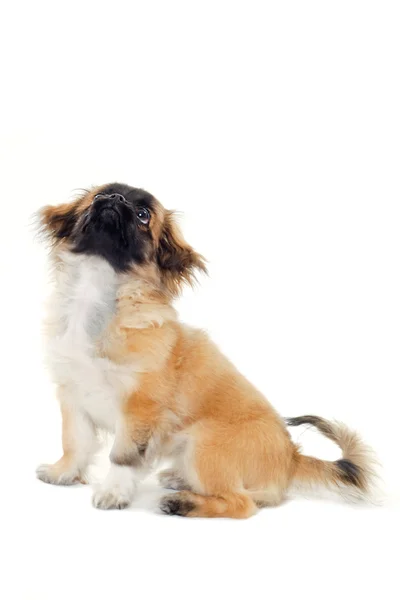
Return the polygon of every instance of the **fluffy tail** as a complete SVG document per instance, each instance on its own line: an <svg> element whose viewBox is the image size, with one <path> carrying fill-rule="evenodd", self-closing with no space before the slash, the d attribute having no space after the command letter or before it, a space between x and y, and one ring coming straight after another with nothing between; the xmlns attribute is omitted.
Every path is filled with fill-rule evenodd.
<svg viewBox="0 0 400 600"><path fill-rule="evenodd" d="M374 463L372 452L361 440L357 433L350 430L343 424L336 422L330 422L315 416L303 416L295 418L286 419L287 426L296 426L304 424L309 424L317 428L320 432L333 441L341 448L343 455L341 459L331 462L303 455L297 452L294 457L294 470L292 478L294 483L307 484L319 483L329 487L335 486L340 487L346 486L358 496L365 496L370 493L373 480L375 476L373 467Z"/></svg>

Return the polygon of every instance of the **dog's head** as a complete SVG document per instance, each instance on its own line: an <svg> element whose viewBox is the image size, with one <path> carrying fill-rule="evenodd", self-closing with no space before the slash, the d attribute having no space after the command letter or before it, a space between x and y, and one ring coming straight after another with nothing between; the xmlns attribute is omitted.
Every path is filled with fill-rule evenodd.
<svg viewBox="0 0 400 600"><path fill-rule="evenodd" d="M176 223L173 212L167 210L150 194L143 190L123 184L116 183L102 186L89 191L73 202L56 206L47 206L42 209L40 215L43 228L57 246L63 246L75 253L100 256L109 262L116 271L121 272L128 271L138 266L153 266L160 277L160 283L172 294L178 293L183 283L192 283L196 270L206 271L204 259L185 241Z"/></svg>

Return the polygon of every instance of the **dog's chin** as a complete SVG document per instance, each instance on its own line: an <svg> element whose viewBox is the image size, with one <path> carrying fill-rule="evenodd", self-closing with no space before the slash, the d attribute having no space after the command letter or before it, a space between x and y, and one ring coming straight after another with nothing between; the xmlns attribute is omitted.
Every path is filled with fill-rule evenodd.
<svg viewBox="0 0 400 600"><path fill-rule="evenodd" d="M117 235L117 229L122 228L122 218L118 210L112 207L104 207L102 210L92 216L90 223L94 229L101 230L110 227L114 227L115 234Z"/></svg>
<svg viewBox="0 0 400 600"><path fill-rule="evenodd" d="M112 211L107 209L106 214L101 215L101 219L92 220L76 234L72 244L72 251L78 254L90 256L97 256L106 260L116 271L120 272L129 270L133 265L142 263L145 259L146 255L145 248L135 239L132 231L128 231L119 221L119 215Z"/></svg>
<svg viewBox="0 0 400 600"><path fill-rule="evenodd" d="M99 216L100 221L111 217L118 218L119 220L120 216L119 213L115 208L111 207L106 207L104 208L103 208Z"/></svg>

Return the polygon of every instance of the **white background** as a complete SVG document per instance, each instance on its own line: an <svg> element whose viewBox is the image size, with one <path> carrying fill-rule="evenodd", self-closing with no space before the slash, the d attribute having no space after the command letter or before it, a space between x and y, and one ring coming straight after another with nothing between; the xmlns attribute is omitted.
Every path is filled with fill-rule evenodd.
<svg viewBox="0 0 400 600"><path fill-rule="evenodd" d="M399 391L400 293L399 289L400 23L398 2L377 1L253 2L35 2L3 2L1 12L1 282L2 350L1 515L2 571L3 599L121 598L331 598L400 597L397 579L399 526ZM189 241L208 258L210 275L194 292L188 290L178 305L183 320L207 329L223 350L286 417L309 413L338 418L358 429L376 451L384 469L385 498L380 506L356 507L327 500L297 498L246 521L181 519L158 515L155 510L159 489L147 481L131 510L105 513L90 507L90 487L56 488L34 480L36 464L57 459L60 452L60 422L52 388L42 365L40 327L46 287L46 254L29 227L30 214L44 204L68 201L75 189L116 180L147 188L168 207L183 211L182 225ZM336 448L308 431L300 436L305 450L327 458L339 457Z"/></svg>

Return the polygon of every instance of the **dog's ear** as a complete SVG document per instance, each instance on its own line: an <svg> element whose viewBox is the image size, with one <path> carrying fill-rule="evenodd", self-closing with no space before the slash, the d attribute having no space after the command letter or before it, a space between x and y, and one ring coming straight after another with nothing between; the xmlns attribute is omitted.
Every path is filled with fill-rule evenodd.
<svg viewBox="0 0 400 600"><path fill-rule="evenodd" d="M181 287L186 283L192 286L196 279L196 271L207 273L205 259L199 254L185 241L181 232L176 222L173 211L167 211L165 215L162 229L157 250L157 261L161 272L162 278L164 284L171 294L176 295L181 291Z"/></svg>
<svg viewBox="0 0 400 600"><path fill-rule="evenodd" d="M77 200L77 201L56 206L46 206L41 209L38 214L39 215L40 227L43 232L54 239L62 239L70 236L74 228L78 218L78 208L81 200Z"/></svg>

